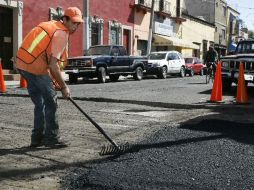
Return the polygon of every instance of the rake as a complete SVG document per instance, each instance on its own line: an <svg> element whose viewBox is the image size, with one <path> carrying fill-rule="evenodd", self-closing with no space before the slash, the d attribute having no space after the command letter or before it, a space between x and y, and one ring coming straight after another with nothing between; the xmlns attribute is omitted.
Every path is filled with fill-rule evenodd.
<svg viewBox="0 0 254 190"><path fill-rule="evenodd" d="M80 107L70 96L69 99L78 110L85 115L85 116L99 131L111 144L112 145L103 146L99 154L102 155L111 155L120 154L126 152L129 148L129 143L127 143L123 145L119 145L114 142L107 134L100 125L96 123L89 115L85 113L81 107Z"/></svg>

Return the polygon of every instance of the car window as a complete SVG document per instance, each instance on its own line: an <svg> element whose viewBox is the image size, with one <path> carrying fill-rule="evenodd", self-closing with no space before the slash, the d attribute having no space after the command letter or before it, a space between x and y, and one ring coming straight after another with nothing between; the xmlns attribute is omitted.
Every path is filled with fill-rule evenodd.
<svg viewBox="0 0 254 190"><path fill-rule="evenodd" d="M237 46L236 53L254 53L254 43L252 42L245 42L243 43L243 42L241 43Z"/></svg>
<svg viewBox="0 0 254 190"><path fill-rule="evenodd" d="M171 60L178 60L179 58L179 57L176 53L172 53L172 57L173 59Z"/></svg>
<svg viewBox="0 0 254 190"><path fill-rule="evenodd" d="M167 60L174 60L175 58L173 53L169 53L167 57Z"/></svg>
<svg viewBox="0 0 254 190"><path fill-rule="evenodd" d="M193 58L185 58L185 62L188 63L193 63Z"/></svg>
<svg viewBox="0 0 254 190"><path fill-rule="evenodd" d="M118 48L120 49L120 55L123 55L121 56L126 55L127 55L127 50L123 47Z"/></svg>
<svg viewBox="0 0 254 190"><path fill-rule="evenodd" d="M151 53L148 57L149 60L160 60L165 59L166 53Z"/></svg>
<svg viewBox="0 0 254 190"><path fill-rule="evenodd" d="M119 48L115 46L116 47L113 47L111 51L111 55L114 56L120 55Z"/></svg>
<svg viewBox="0 0 254 190"><path fill-rule="evenodd" d="M177 54L180 59L183 59L183 57L181 53L179 53Z"/></svg>

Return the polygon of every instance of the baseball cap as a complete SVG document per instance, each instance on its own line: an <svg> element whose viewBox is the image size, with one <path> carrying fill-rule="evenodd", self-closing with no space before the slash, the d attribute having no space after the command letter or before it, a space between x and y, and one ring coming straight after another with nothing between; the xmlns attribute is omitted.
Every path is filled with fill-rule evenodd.
<svg viewBox="0 0 254 190"><path fill-rule="evenodd" d="M64 13L64 16L68 16L71 20L73 22L77 22L81 23L84 22L82 18L82 14L80 10L81 9L79 9L76 7L70 7L66 9Z"/></svg>

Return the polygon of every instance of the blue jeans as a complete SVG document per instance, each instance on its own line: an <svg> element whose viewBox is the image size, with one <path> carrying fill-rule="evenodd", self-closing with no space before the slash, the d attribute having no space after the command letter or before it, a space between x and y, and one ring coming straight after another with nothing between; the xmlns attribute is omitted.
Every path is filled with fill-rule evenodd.
<svg viewBox="0 0 254 190"><path fill-rule="evenodd" d="M19 69L20 74L27 80L27 85L28 92L35 106L34 111L34 127L32 131L32 141L39 141L43 138L46 140L57 140L58 138L59 128L57 116L57 93L53 85L51 78L47 75L36 75Z"/></svg>

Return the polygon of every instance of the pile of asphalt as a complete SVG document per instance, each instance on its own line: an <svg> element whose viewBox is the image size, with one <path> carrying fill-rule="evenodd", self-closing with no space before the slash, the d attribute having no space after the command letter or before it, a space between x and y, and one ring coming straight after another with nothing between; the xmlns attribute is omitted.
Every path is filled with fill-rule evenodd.
<svg viewBox="0 0 254 190"><path fill-rule="evenodd" d="M220 120L202 120L195 124L184 124L180 126L166 126L161 130L138 145L130 152L117 157L109 157L72 170L62 180L62 188L66 189L157 189L252 189L254 186L254 168L253 164L254 158L254 151L253 147L254 141L254 123L246 124Z"/></svg>

